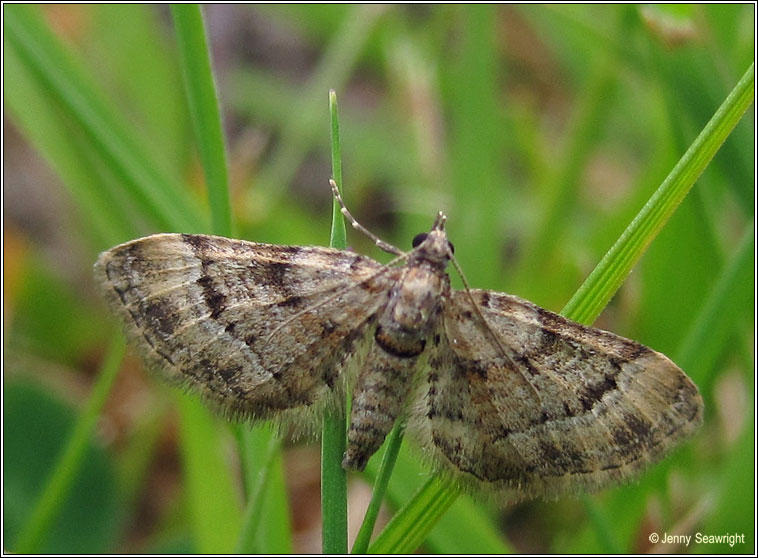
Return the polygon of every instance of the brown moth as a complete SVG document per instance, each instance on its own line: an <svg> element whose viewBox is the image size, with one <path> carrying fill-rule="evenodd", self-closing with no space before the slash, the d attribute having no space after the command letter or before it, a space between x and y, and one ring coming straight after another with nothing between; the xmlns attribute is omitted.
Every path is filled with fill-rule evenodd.
<svg viewBox="0 0 758 558"><path fill-rule="evenodd" d="M417 236L407 254L370 234L352 218L333 185L344 215L383 249L399 256L386 266L356 253L328 248L271 245L204 235L158 234L125 243L100 254L94 273L112 312L122 320L128 337L148 366L173 383L194 388L216 407L235 417L284 423L315 421L328 405L344 405L346 392L353 397L344 467L361 470L397 421L401 419L434 463L465 487L510 500L599 489L633 476L693 433L702 421L703 402L694 383L666 356L627 338L576 323L512 295L479 289L453 290L446 269L454 254L445 232L445 215L439 213L430 232Z"/></svg>

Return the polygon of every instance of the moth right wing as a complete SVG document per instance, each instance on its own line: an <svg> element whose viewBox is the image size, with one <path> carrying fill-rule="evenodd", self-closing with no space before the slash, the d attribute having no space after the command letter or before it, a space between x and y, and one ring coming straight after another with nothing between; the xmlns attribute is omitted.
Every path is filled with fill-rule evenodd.
<svg viewBox="0 0 758 558"><path fill-rule="evenodd" d="M552 497L583 490L596 490L636 474L642 467L659 459L680 440L692 434L702 420L703 401L691 380L667 357L640 344L608 332L578 324L514 296L491 291L471 290L471 294L487 322L485 327L464 291L454 292L444 308L444 327L433 336L429 357L430 369L419 389L408 428L417 433L424 448L457 479L481 492L516 500L528 496ZM493 332L501 346L493 342Z"/></svg>
<svg viewBox="0 0 758 558"><path fill-rule="evenodd" d="M127 242L101 254L95 266L95 276L112 311L122 319L128 336L150 368L160 371L169 382L192 387L226 414L239 417L280 418L290 409L310 410L314 415L332 399L329 394L344 393L342 373L348 357L358 351L375 314L387 301L387 292L399 272L360 255L328 248L270 245L203 235L159 234Z"/></svg>

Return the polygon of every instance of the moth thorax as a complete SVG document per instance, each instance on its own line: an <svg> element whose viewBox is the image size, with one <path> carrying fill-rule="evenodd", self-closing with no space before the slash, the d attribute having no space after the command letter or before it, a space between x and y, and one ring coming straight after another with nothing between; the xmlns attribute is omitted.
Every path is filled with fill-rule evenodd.
<svg viewBox="0 0 758 558"><path fill-rule="evenodd" d="M424 266L410 268L392 295L385 316L391 322L401 331L423 332L427 331L440 303L440 299L445 289L447 276L439 273Z"/></svg>

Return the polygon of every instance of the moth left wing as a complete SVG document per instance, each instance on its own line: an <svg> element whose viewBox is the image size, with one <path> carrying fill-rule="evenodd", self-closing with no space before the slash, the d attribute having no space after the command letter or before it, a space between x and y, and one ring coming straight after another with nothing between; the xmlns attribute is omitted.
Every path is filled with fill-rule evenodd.
<svg viewBox="0 0 758 558"><path fill-rule="evenodd" d="M470 291L487 323L485 327L464 291L455 291L445 305L443 326L433 338L429 375L423 378L409 420L409 430L416 432L423 446L459 480L498 495L516 499L528 496L553 496L583 490L596 490L634 474L648 463L658 460L676 441L690 435L702 421L702 401L693 382L665 356L629 339L575 323L517 297L490 291ZM495 344L490 333L495 333L501 344Z"/></svg>
<svg viewBox="0 0 758 558"><path fill-rule="evenodd" d="M288 409L310 409L315 415L333 391L342 392L341 374L348 356L356 353L377 310L386 302L386 294L398 272L366 257L346 251L316 247L278 246L202 235L158 234L123 244L101 254L95 266L95 276L112 311L122 319L127 334L149 367L162 373L166 380L193 388L228 415L279 419Z"/></svg>

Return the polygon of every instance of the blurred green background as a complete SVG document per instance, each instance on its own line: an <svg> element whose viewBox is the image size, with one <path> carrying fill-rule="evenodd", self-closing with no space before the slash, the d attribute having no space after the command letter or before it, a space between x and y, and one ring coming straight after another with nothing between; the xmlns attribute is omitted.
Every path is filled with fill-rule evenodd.
<svg viewBox="0 0 758 558"><path fill-rule="evenodd" d="M600 6L545 6L216 5L203 8L225 128L235 236L280 244L328 244L331 207L327 91L339 94L346 202L358 219L379 236L403 248L444 209L456 254L472 286L511 292L558 312L672 168L750 64L754 53L754 5ZM4 10L3 355L3 547L12 552L88 399L116 328L96 294L90 270L98 252L135 237L167 230L194 232L207 229L207 200L184 91L171 15L167 6L5 6ZM429 552L645 552L742 553L754 551L754 114L751 108L595 325L643 342L687 366L706 401L705 424L698 436L635 483L592 496L589 507L574 499L523 503L500 509L459 499L421 548ZM234 429L216 417L203 420L214 443L205 469L189 470L191 446L175 409L193 402L158 384L128 351L93 432L36 550L57 553L229 551L244 499ZM260 551L319 551L318 446L288 443L275 474L287 491L270 496L257 542ZM389 489L389 514L428 474L405 448ZM649 541L651 534L745 534L743 544L655 545ZM368 491L357 476L350 485L351 529L359 522ZM356 250L386 262L367 239L352 234L347 241ZM213 488L205 501L193 495L192 476Z"/></svg>

